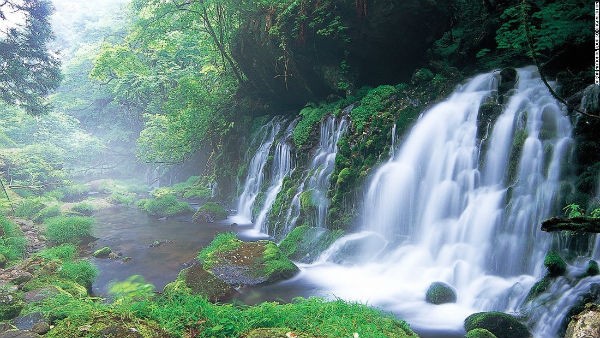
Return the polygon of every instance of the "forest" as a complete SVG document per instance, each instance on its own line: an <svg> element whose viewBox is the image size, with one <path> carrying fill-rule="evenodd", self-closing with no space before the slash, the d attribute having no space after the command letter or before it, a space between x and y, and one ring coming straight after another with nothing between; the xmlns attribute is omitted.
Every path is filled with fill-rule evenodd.
<svg viewBox="0 0 600 338"><path fill-rule="evenodd" d="M581 0L61 0L3 0L0 9L0 338L17 337L167 337L316 338L337 337L509 338L600 337L600 109L597 1Z"/></svg>

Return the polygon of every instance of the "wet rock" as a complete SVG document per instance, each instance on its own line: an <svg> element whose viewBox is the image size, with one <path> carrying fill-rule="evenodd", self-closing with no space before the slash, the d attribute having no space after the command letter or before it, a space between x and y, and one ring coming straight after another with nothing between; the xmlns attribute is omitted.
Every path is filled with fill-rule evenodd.
<svg viewBox="0 0 600 338"><path fill-rule="evenodd" d="M584 311L572 317L566 330L565 338L577 338L600 337L600 307L595 304L588 304Z"/></svg>
<svg viewBox="0 0 600 338"><path fill-rule="evenodd" d="M584 112L588 114L595 115L600 115L600 85L592 84L584 89L581 104Z"/></svg>
<svg viewBox="0 0 600 338"><path fill-rule="evenodd" d="M487 330L493 334L498 338L530 338L531 335L526 326L521 323L516 317L502 312L479 312L471 315L464 320L464 327L467 332L476 329L483 329Z"/></svg>
<svg viewBox="0 0 600 338"><path fill-rule="evenodd" d="M559 254L551 250L545 257L544 264L547 269L549 277L557 277L562 275L566 272L567 266L565 262Z"/></svg>
<svg viewBox="0 0 600 338"><path fill-rule="evenodd" d="M500 95L504 95L510 90L514 88L517 80L517 71L513 68L505 68L500 71L500 83L498 86L498 92Z"/></svg>
<svg viewBox="0 0 600 338"><path fill-rule="evenodd" d="M42 288L29 291L24 293L23 298L26 303L38 302L51 297L66 292L56 287L50 285Z"/></svg>
<svg viewBox="0 0 600 338"><path fill-rule="evenodd" d="M15 289L6 287L0 287L0 320L8 320L17 317L24 306L24 302L22 300L22 296Z"/></svg>
<svg viewBox="0 0 600 338"><path fill-rule="evenodd" d="M8 262L8 259L2 254L0 254L0 268L4 268Z"/></svg>
<svg viewBox="0 0 600 338"><path fill-rule="evenodd" d="M165 286L164 291L166 293L176 291L180 291L184 289L192 294L201 295L205 297L212 302L222 302L230 300L237 292L237 291L211 273L203 269L200 264L196 264L183 270L179 274L177 280Z"/></svg>
<svg viewBox="0 0 600 338"><path fill-rule="evenodd" d="M108 258L112 251L110 247L104 247L102 248L97 250L91 255L97 258Z"/></svg>
<svg viewBox="0 0 600 338"><path fill-rule="evenodd" d="M193 215L192 220L196 223L212 223L216 221L226 219L228 214L228 213L220 204L213 202L207 202L198 209Z"/></svg>
<svg viewBox="0 0 600 338"><path fill-rule="evenodd" d="M152 322L147 321L129 316L115 314L99 313L92 316L87 323L83 323L75 329L79 331L78 337L126 338L161 337L172 337L169 334ZM58 322L52 330L53 337L73 337L73 326L69 320L63 320Z"/></svg>
<svg viewBox="0 0 600 338"><path fill-rule="evenodd" d="M115 260L113 259L118 259L119 257L119 255L113 252L110 252L107 256L107 258L111 259Z"/></svg>
<svg viewBox="0 0 600 338"><path fill-rule="evenodd" d="M27 330L31 331L36 324L41 323L47 323L47 321L44 317L42 313L38 312L34 312L26 315L17 317L12 320L13 325L15 325L17 329L22 330Z"/></svg>
<svg viewBox="0 0 600 338"><path fill-rule="evenodd" d="M457 296L453 288L447 284L442 282L435 282L431 284L426 293L426 301L429 303L438 305L448 303L455 303L457 299Z"/></svg>

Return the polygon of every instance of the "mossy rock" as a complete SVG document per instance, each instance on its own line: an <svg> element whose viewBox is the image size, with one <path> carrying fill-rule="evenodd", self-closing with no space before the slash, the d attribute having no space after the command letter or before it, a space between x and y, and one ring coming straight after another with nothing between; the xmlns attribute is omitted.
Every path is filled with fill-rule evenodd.
<svg viewBox="0 0 600 338"><path fill-rule="evenodd" d="M194 222L199 223L205 222L206 223L212 223L216 221L223 220L227 218L228 214L227 210L217 203L213 202L208 202L201 206L194 214L192 218Z"/></svg>
<svg viewBox="0 0 600 338"><path fill-rule="evenodd" d="M429 303L438 305L448 303L455 303L457 299L456 293L452 287L445 283L441 282L435 282L431 284L426 293L426 301Z"/></svg>
<svg viewBox="0 0 600 338"><path fill-rule="evenodd" d="M486 329L478 328L479 329L474 329L467 332L465 338L497 338L494 334L487 330Z"/></svg>
<svg viewBox="0 0 600 338"><path fill-rule="evenodd" d="M243 242L234 237L229 237L217 236L210 245L200 252L199 258L206 270L211 272L216 276L228 284L233 286L248 285L256 285L270 283L278 281L292 277L299 271L298 267L288 259L274 242L264 240L255 242Z"/></svg>
<svg viewBox="0 0 600 338"><path fill-rule="evenodd" d="M44 287L51 286L55 287L59 290L67 293L76 298L83 298L88 296L88 290L83 286L73 281L62 278L55 276L43 276L43 277L34 279L30 281L22 286L22 290L26 292L39 289Z"/></svg>
<svg viewBox="0 0 600 338"><path fill-rule="evenodd" d="M97 258L108 258L111 253L112 253L112 249L109 247L104 247L102 248L97 250L91 255Z"/></svg>
<svg viewBox="0 0 600 338"><path fill-rule="evenodd" d="M600 268L598 264L595 260L590 260L588 263L585 274L585 277L594 276L598 275L600 272Z"/></svg>
<svg viewBox="0 0 600 338"><path fill-rule="evenodd" d="M194 265L181 271L175 281L166 285L164 289L164 293L168 293L181 291L185 291L191 294L205 296L210 302L222 302L230 300L238 292L223 281L204 269L198 264L194 264Z"/></svg>
<svg viewBox="0 0 600 338"><path fill-rule="evenodd" d="M571 321L569 323L566 331L565 338L577 338L600 337L600 309L598 305L594 304L588 304L583 312L571 317Z"/></svg>
<svg viewBox="0 0 600 338"><path fill-rule="evenodd" d="M125 338L161 338L172 336L159 327L156 323L136 318L132 316L128 316L105 312L96 314L85 322L78 318L67 318L58 322L59 323L44 336L48 338L83 337Z"/></svg>
<svg viewBox="0 0 600 338"><path fill-rule="evenodd" d="M549 276L553 277L557 277L562 275L566 272L567 266L565 262L562 258L557 252L551 251L546 255L544 260L544 264L547 269Z"/></svg>
<svg viewBox="0 0 600 338"><path fill-rule="evenodd" d="M0 338L38 338L42 337L42 336L34 332L29 331L25 330L9 330L0 334Z"/></svg>
<svg viewBox="0 0 600 338"><path fill-rule="evenodd" d="M517 71L513 68L505 68L501 70L500 74L501 80L500 78L500 83L498 87L498 91L500 95L503 95L507 93L507 92L515 87L517 79Z"/></svg>
<svg viewBox="0 0 600 338"><path fill-rule="evenodd" d="M547 277L544 277L533 285L528 294L526 298L526 301L532 301L546 291L550 285L551 279L551 278Z"/></svg>
<svg viewBox="0 0 600 338"><path fill-rule="evenodd" d="M476 329L486 329L498 338L529 338L531 335L526 326L521 323L516 317L502 312L479 312L471 315L464 320L464 327L467 332Z"/></svg>
<svg viewBox="0 0 600 338"><path fill-rule="evenodd" d="M5 268L8 262L8 260L6 256L2 254L0 254L0 268Z"/></svg>
<svg viewBox="0 0 600 338"><path fill-rule="evenodd" d="M286 328L257 328L259 329L254 329L242 336L242 338L287 338L291 337L304 338L317 338L314 336L310 335L296 331Z"/></svg>
<svg viewBox="0 0 600 338"><path fill-rule="evenodd" d="M24 304L21 293L16 290L16 288L6 287L0 287L0 321L7 320L17 317L23 308Z"/></svg>

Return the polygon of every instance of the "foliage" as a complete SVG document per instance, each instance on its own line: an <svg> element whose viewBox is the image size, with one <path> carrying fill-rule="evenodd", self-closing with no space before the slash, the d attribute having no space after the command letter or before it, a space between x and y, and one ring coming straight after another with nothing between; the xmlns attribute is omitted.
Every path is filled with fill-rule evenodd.
<svg viewBox="0 0 600 338"><path fill-rule="evenodd" d="M565 262L559 254L554 251L550 251L545 257L544 262L544 266L547 268L549 276L556 277L562 275L566 272L567 266Z"/></svg>
<svg viewBox="0 0 600 338"><path fill-rule="evenodd" d="M118 191L114 191L110 196L108 200L113 203L118 204L130 205L134 203L136 197L136 193Z"/></svg>
<svg viewBox="0 0 600 338"><path fill-rule="evenodd" d="M265 245L265 249L263 254L264 268L264 274L268 279L275 274L292 275L298 271L298 269L287 257L274 242L269 242Z"/></svg>
<svg viewBox="0 0 600 338"><path fill-rule="evenodd" d="M177 200L177 197L171 194L167 194L156 198L141 200L139 201L138 206L143 210L147 212L152 216L161 217L175 216L191 212L192 210L187 202L181 202Z"/></svg>
<svg viewBox="0 0 600 338"><path fill-rule="evenodd" d="M124 281L118 282L114 282L109 285L109 294L113 296L116 301L127 301L127 302L148 300L154 297L154 292L155 288L154 285L147 283L143 277L139 275L134 275L129 277Z"/></svg>
<svg viewBox="0 0 600 338"><path fill-rule="evenodd" d="M0 255L5 257L9 262L23 258L26 250L26 246L27 242L21 230L18 226L3 215L0 214L0 228L1 232L0 241Z"/></svg>
<svg viewBox="0 0 600 338"><path fill-rule="evenodd" d="M88 217L76 216L70 217L60 216L45 220L46 232L46 236L48 240L54 243L59 244L69 243L74 244L78 244L83 238L92 236L93 224L93 219Z"/></svg>
<svg viewBox="0 0 600 338"><path fill-rule="evenodd" d="M315 259L334 242L338 239L343 236L344 232L341 230L329 230L312 227L306 225L302 225L293 229L284 239L279 245L282 252L289 258L295 261L311 262Z"/></svg>
<svg viewBox="0 0 600 338"><path fill-rule="evenodd" d="M40 200L42 199L35 197L37 198L29 198L23 199L19 202L15 208L15 216L23 218L32 219L43 209L47 206Z"/></svg>
<svg viewBox="0 0 600 338"><path fill-rule="evenodd" d="M62 244L62 245L54 247L47 248L40 251L35 255L45 259L50 260L57 259L63 261L71 261L75 259L77 255L77 249L75 245L71 244Z"/></svg>
<svg viewBox="0 0 600 338"><path fill-rule="evenodd" d="M314 131L317 125L323 118L327 113L331 113L331 106L325 105L321 105L317 107L313 107L309 106L302 109L299 114L302 117L295 127L293 133L293 140L295 145L299 148L303 146L309 139L311 135Z"/></svg>
<svg viewBox="0 0 600 338"><path fill-rule="evenodd" d="M93 214L94 210L94 206L90 204L85 202L81 202L72 206L71 210L85 216L90 216Z"/></svg>
<svg viewBox="0 0 600 338"><path fill-rule="evenodd" d="M59 206L58 205L54 205L52 206L48 206L42 209L33 219L33 221L37 223L41 223L48 218L59 216L61 215L61 211Z"/></svg>
<svg viewBox="0 0 600 338"><path fill-rule="evenodd" d="M62 196L61 200L69 202L75 201L83 198L87 195L90 190L90 187L84 184L70 184L58 189Z"/></svg>
<svg viewBox="0 0 600 338"><path fill-rule="evenodd" d="M51 25L49 19L53 9L51 2L46 0L17 1L9 0L0 4L0 21L3 27L3 33L0 39L0 60L0 99L9 103L15 103L22 107L30 114L39 115L48 112L48 107L42 98L58 86L60 79L60 64L57 57L49 49L48 45L52 37Z"/></svg>
<svg viewBox="0 0 600 338"><path fill-rule="evenodd" d="M75 262L71 261L64 262L59 272L59 276L66 279L71 280L87 288L91 288L91 286L98 274L98 269L91 263L88 261L83 260Z"/></svg>
<svg viewBox="0 0 600 338"><path fill-rule="evenodd" d="M565 210L565 215L570 218L584 216L584 211L579 205L575 204L570 204L563 208L564 212Z"/></svg>
<svg viewBox="0 0 600 338"><path fill-rule="evenodd" d="M368 122L378 113L384 110L388 101L389 102L391 96L397 93L396 89L392 86L387 85L383 85L369 91L367 95L360 100L360 105L352 110L350 114L351 119L354 126L359 133L362 132Z"/></svg>
<svg viewBox="0 0 600 338"><path fill-rule="evenodd" d="M496 336L489 331L483 328L477 328L467 332L465 338L497 338Z"/></svg>
<svg viewBox="0 0 600 338"><path fill-rule="evenodd" d="M210 215L215 219L217 220L221 220L227 218L228 214L227 210L220 205L220 204L213 202L208 202L204 204L198 209L197 213L204 213Z"/></svg>
<svg viewBox="0 0 600 338"><path fill-rule="evenodd" d="M235 250L240 246L242 242L238 240L236 234L231 232L226 233L222 233L217 235L210 244L201 250L198 255L198 259L202 264L205 269L209 270L216 261L217 256L224 253Z"/></svg>

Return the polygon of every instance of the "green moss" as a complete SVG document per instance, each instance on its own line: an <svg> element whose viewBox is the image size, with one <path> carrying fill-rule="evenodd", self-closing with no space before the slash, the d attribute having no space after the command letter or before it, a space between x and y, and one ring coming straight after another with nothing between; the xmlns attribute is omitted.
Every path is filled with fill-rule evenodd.
<svg viewBox="0 0 600 338"><path fill-rule="evenodd" d="M22 293L12 290L6 286L0 286L0 321L9 320L18 316L24 306L23 298Z"/></svg>
<svg viewBox="0 0 600 338"><path fill-rule="evenodd" d="M21 229L14 223L1 214L0 215L0 228L2 235L0 238L0 253L6 260L4 265L17 260L22 259L26 251L27 242Z"/></svg>
<svg viewBox="0 0 600 338"><path fill-rule="evenodd" d="M318 106L308 106L302 109L299 114L301 118L294 128L292 138L296 147L301 148L307 145L307 143L323 118L323 117L329 113L333 113L339 109L336 105L328 104L322 104Z"/></svg>
<svg viewBox="0 0 600 338"><path fill-rule="evenodd" d="M42 209L33 219L33 221L37 223L41 223L45 221L47 219L53 217L59 216L62 214L59 206L58 205L54 205L52 206L48 206Z"/></svg>
<svg viewBox="0 0 600 338"><path fill-rule="evenodd" d="M554 251L550 251L545 257L544 261L544 265L547 269L549 276L554 277L561 276L566 272L567 266L565 262L559 254Z"/></svg>
<svg viewBox="0 0 600 338"><path fill-rule="evenodd" d="M513 137L513 141L511 151L509 158L508 179L510 183L514 182L517 178L521 155L523 150L523 147L528 136L527 130L523 129L518 129Z"/></svg>
<svg viewBox="0 0 600 338"><path fill-rule="evenodd" d="M195 221L203 220L202 219L211 221L218 220L222 220L227 218L228 214L227 210L219 204L215 202L207 202L200 207L196 212L193 217Z"/></svg>
<svg viewBox="0 0 600 338"><path fill-rule="evenodd" d="M94 257L101 258L106 258L112 253L112 249L109 247L104 247L94 251L95 252L91 255Z"/></svg>
<svg viewBox="0 0 600 338"><path fill-rule="evenodd" d="M426 293L426 301L429 303L438 305L448 303L455 303L457 298L455 291L448 285L444 283L440 282L435 282L431 284Z"/></svg>
<svg viewBox="0 0 600 338"><path fill-rule="evenodd" d="M279 245L282 252L289 258L295 261L300 261L308 263L313 261L334 242L343 235L343 231L339 230L330 231L330 230L311 227L303 225L293 229Z"/></svg>
<svg viewBox="0 0 600 338"><path fill-rule="evenodd" d="M75 259L77 254L77 249L75 245L71 244L63 244L56 247L47 248L40 251L35 255L43 258L47 260L51 260L56 259L64 261L69 261Z"/></svg>
<svg viewBox="0 0 600 338"><path fill-rule="evenodd" d="M93 214L94 210L94 206L90 204L85 202L81 202L81 203L76 204L70 209L73 211L85 216L90 216Z"/></svg>
<svg viewBox="0 0 600 338"><path fill-rule="evenodd" d="M27 198L22 200L16 205L15 210L15 216L23 218L31 219L37 215L42 209L46 207L46 206L39 197L32 198Z"/></svg>
<svg viewBox="0 0 600 338"><path fill-rule="evenodd" d="M235 233L228 232L230 233L222 233L217 235L210 244L199 252L198 257L199 261L203 264L204 269L209 270L216 263L218 254L219 255L236 249L243 243L237 239Z"/></svg>
<svg viewBox="0 0 600 338"><path fill-rule="evenodd" d="M390 96L397 94L396 90L393 86L383 85L369 91L367 95L360 100L360 105L352 110L350 114L351 119L354 126L358 132L362 132L369 121L378 113L384 110L390 100Z"/></svg>
<svg viewBox="0 0 600 338"><path fill-rule="evenodd" d="M533 300L546 291L550 285L551 279L547 277L544 277L533 285L528 294L526 298L527 303L528 302Z"/></svg>
<svg viewBox="0 0 600 338"><path fill-rule="evenodd" d="M87 288L91 288L93 282L98 274L98 270L91 262L82 260L83 261L69 262L65 262L59 271L59 276L65 279L73 281Z"/></svg>
<svg viewBox="0 0 600 338"><path fill-rule="evenodd" d="M272 242L266 243L263 255L264 273L268 280L279 279L284 278L288 278L294 275L299 269L287 258L276 244Z"/></svg>
<svg viewBox="0 0 600 338"><path fill-rule="evenodd" d="M189 213L193 210L192 209L187 202L182 202L178 201L175 195L170 194L166 194L156 198L146 200L142 203L138 204L141 209L149 213L150 215L158 217L163 217L174 216Z"/></svg>
<svg viewBox="0 0 600 338"><path fill-rule="evenodd" d="M600 273L600 269L598 263L594 260L590 260L588 263L586 270L585 276L594 276L599 274Z"/></svg>
<svg viewBox="0 0 600 338"><path fill-rule="evenodd" d="M466 338L497 338L494 334L487 330L482 328L479 328L468 331L465 337Z"/></svg>
<svg viewBox="0 0 600 338"><path fill-rule="evenodd" d="M45 221L46 231L46 236L48 240L56 244L70 243L77 244L84 238L92 235L93 226L94 222L92 218L79 216L71 217L60 216L58 217L50 218Z"/></svg>
<svg viewBox="0 0 600 338"><path fill-rule="evenodd" d="M530 338L531 336L526 326L524 325L513 316L500 312L479 312L471 315L465 319L464 324L466 332L477 329L486 329L498 338Z"/></svg>
<svg viewBox="0 0 600 338"><path fill-rule="evenodd" d="M110 197L107 199L111 202L116 204L131 205L135 201L137 194L130 192L116 191L111 193Z"/></svg>
<svg viewBox="0 0 600 338"><path fill-rule="evenodd" d="M81 184L73 184L57 189L61 192L62 196L61 200L66 201L72 201L79 200L86 197L90 189L87 185Z"/></svg>

